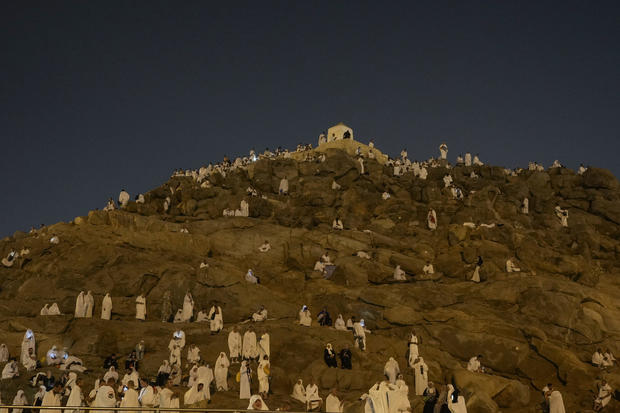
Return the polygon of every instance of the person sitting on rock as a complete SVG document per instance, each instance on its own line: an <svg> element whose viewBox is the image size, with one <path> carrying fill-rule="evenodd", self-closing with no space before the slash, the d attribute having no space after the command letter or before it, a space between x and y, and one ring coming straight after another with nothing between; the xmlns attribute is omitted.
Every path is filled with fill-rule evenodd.
<svg viewBox="0 0 620 413"><path fill-rule="evenodd" d="M337 217L333 220L332 225L332 229L337 230L342 230L344 229L343 224L340 218L338 217Z"/></svg>
<svg viewBox="0 0 620 413"><path fill-rule="evenodd" d="M54 245L60 244L59 243L59 237L57 235L53 234L49 242Z"/></svg>
<svg viewBox="0 0 620 413"><path fill-rule="evenodd" d="M521 212L526 215L529 214L529 199L526 197L525 197L522 202L521 207Z"/></svg>
<svg viewBox="0 0 620 413"><path fill-rule="evenodd" d="M5 267L9 268L13 266L19 256L19 255L16 251L12 250L6 257L2 259L2 263Z"/></svg>
<svg viewBox="0 0 620 413"><path fill-rule="evenodd" d="M467 370L473 372L475 372L484 373L485 371L484 367L482 366L480 360L484 357L480 354L471 358L470 359L467 366Z"/></svg>
<svg viewBox="0 0 620 413"><path fill-rule="evenodd" d="M327 366L331 368L336 368L338 367L337 363L336 354L332 347L331 343L328 343L325 348L324 351L324 360Z"/></svg>
<svg viewBox="0 0 620 413"><path fill-rule="evenodd" d="M387 200L392 196L386 191L385 190L382 194L382 198L383 200Z"/></svg>
<svg viewBox="0 0 620 413"><path fill-rule="evenodd" d="M279 194L283 195L287 195L289 190L289 184L288 180L286 176L284 176L281 180L279 186Z"/></svg>
<svg viewBox="0 0 620 413"><path fill-rule="evenodd" d="M585 168L583 164L584 163L581 163L578 170L578 175L583 175L587 170L586 166Z"/></svg>
<svg viewBox="0 0 620 413"><path fill-rule="evenodd" d="M603 367L604 358L602 352L602 351L599 347L593 354L591 360L593 365L597 367Z"/></svg>
<svg viewBox="0 0 620 413"><path fill-rule="evenodd" d="M510 273L515 272L519 272L522 270L514 264L513 258L509 258L506 262L506 272Z"/></svg>
<svg viewBox="0 0 620 413"><path fill-rule="evenodd" d="M406 275L405 271L401 269L400 265L397 265L393 273L393 277L395 281L405 281L406 279Z"/></svg>
<svg viewBox="0 0 620 413"><path fill-rule="evenodd" d="M423 273L426 275L430 275L434 274L434 268L431 262L429 261L427 261L423 268Z"/></svg>
<svg viewBox="0 0 620 413"><path fill-rule="evenodd" d="M249 283L254 284L260 284L260 280L259 277L255 276L252 269L248 269L248 271L245 276L245 280Z"/></svg>
<svg viewBox="0 0 620 413"><path fill-rule="evenodd" d="M310 412L313 411L320 411L322 406L323 401L319 394L319 390L315 380L311 377L310 383L306 387L306 411Z"/></svg>
<svg viewBox="0 0 620 413"><path fill-rule="evenodd" d="M306 403L306 395L305 388L303 385L303 381L302 379L298 379L293 388L293 391L291 395L292 398L302 403Z"/></svg>
<svg viewBox="0 0 620 413"><path fill-rule="evenodd" d="M323 307L323 308L319 313L317 316L317 320L320 326L331 326L332 324L332 320L328 311L326 307Z"/></svg>
<svg viewBox="0 0 620 413"><path fill-rule="evenodd" d="M307 306L305 305L304 304L299 312L299 325L303 326L310 327L312 322L311 314Z"/></svg>
<svg viewBox="0 0 620 413"><path fill-rule="evenodd" d="M259 251L262 252L267 252L271 250L271 246L268 240L265 240L263 244L259 247Z"/></svg>
<svg viewBox="0 0 620 413"><path fill-rule="evenodd" d="M473 275L472 276L471 281L478 283L481 281L480 276L480 269L483 264L483 260L481 256L478 256Z"/></svg>
<svg viewBox="0 0 620 413"><path fill-rule="evenodd" d="M347 329L342 314L339 314L337 318L334 323L334 328L337 330L342 331L346 331Z"/></svg>
<svg viewBox="0 0 620 413"><path fill-rule="evenodd" d="M370 259L371 257L367 252L359 250L355 255L360 258L366 259Z"/></svg>
<svg viewBox="0 0 620 413"><path fill-rule="evenodd" d="M594 411L597 412L601 411L610 401L612 397L613 391L611 387L604 378L598 386L598 393L594 401Z"/></svg>
<svg viewBox="0 0 620 413"><path fill-rule="evenodd" d="M479 154L476 154L473 159L473 164L479 166L485 165L482 163L479 157Z"/></svg>
<svg viewBox="0 0 620 413"><path fill-rule="evenodd" d="M355 323L355 317L353 316L348 319L347 318L346 325L346 329L350 331L353 331L354 321Z"/></svg>
<svg viewBox="0 0 620 413"><path fill-rule="evenodd" d="M253 313L251 319L255 322L261 322L266 320L268 315L268 312L263 304L260 308L257 312Z"/></svg>
<svg viewBox="0 0 620 413"><path fill-rule="evenodd" d="M352 354L348 346L346 346L340 351L339 355L342 369L352 369Z"/></svg>
<svg viewBox="0 0 620 413"><path fill-rule="evenodd" d="M332 190L337 190L341 189L341 185L339 185L334 179L331 186Z"/></svg>
<svg viewBox="0 0 620 413"><path fill-rule="evenodd" d="M608 367L613 367L616 363L616 359L615 357L609 348L607 348L605 352L603 354L603 366Z"/></svg>
<svg viewBox="0 0 620 413"><path fill-rule="evenodd" d="M19 376L19 371L17 361L13 358L11 358L7 364L3 367L1 379L11 379Z"/></svg>
<svg viewBox="0 0 620 413"><path fill-rule="evenodd" d="M556 216L560 219L561 225L564 227L568 227L568 210L564 209L562 209L558 204L555 208L555 212Z"/></svg>
<svg viewBox="0 0 620 413"><path fill-rule="evenodd" d="M111 198L110 198L107 203L105 207L103 209L104 212L116 210L116 206L113 199Z"/></svg>

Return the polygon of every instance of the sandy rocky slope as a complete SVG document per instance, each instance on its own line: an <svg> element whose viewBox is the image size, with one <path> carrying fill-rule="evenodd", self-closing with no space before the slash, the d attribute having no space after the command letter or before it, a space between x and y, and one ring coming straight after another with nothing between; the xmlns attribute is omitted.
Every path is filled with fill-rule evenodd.
<svg viewBox="0 0 620 413"><path fill-rule="evenodd" d="M582 177L565 168L508 176L502 167L482 166L450 168L455 184L470 195L457 202L443 184L446 167L431 168L425 182L409 174L394 178L392 169L374 160L366 160L367 175L360 175L354 152L358 142L340 141L315 148L328 156L323 164L292 159L258 160L246 170L211 177L212 187L204 190L189 177L176 177L145 194L146 203L111 212L93 211L70 222L51 225L36 234L17 233L0 241L0 254L27 247L32 251L12 268L0 267L0 339L16 357L26 328L35 330L39 358L54 344L82 358L91 370L84 375L86 392L103 372L102 361L111 351L125 355L143 338L148 349L140 374L154 376L162 360L168 357L167 344L174 329L183 328L189 343L199 344L203 357L212 365L220 351L228 351L226 340L232 324L247 328L243 321L263 303L269 311L269 321L255 325L257 331L271 333L272 393L266 404L275 409L289 402L293 410L304 409L288 397L297 378L316 377L323 397L336 385L346 400L345 411L363 411L359 396L382 377L384 364L391 355L397 359L409 385L413 413L422 411L422 398L414 395L413 376L405 358L407 337L413 327L421 338L420 352L430 368L429 378L436 383L454 382L463 392L470 412L536 412L541 399L540 388L552 381L562 393L568 412L590 412L596 381L605 376L615 389L620 387L619 369L602 372L589 363L597 346L620 353L620 184L609 171L591 167ZM337 350L354 341L351 334L314 324L310 329L297 326L296 315L304 303L316 314L326 305L333 319L339 314L364 318L370 331L367 353L353 348L353 370L328 369L322 360L325 343L331 342ZM220 335L211 336L206 323L173 324L160 322L162 295L169 289L176 312L189 288L200 310L215 300L222 304L225 327ZM73 319L75 299L80 290L94 291L95 319ZM25 388L30 401L34 391L26 385L28 374L22 370L20 379L1 382L3 401L9 403L18 388ZM214 394L210 407L244 408L248 405L234 391ZM331 280L313 271L314 262L327 250L338 265ZM468 358L480 352L493 374L469 373L465 368ZM148 321L136 322L134 300L141 292L147 296ZM114 307L111 321L99 320L101 300L106 291L111 293ZM250 203L250 217L222 217L223 208L238 208L242 198ZM41 306L57 301L65 316L40 317ZM479 254L484 258L480 285L468 281ZM553 212L557 204L569 210L569 227L564 229ZM438 230L428 231L425 216L431 206L438 213ZM391 274L398 263L409 275L407 282L395 283ZM505 273L505 260L514 255L523 273ZM261 285L248 285L243 279L249 267L261 278ZM282 176L289 177L290 196L276 194ZM422 267L430 259L438 273L431 277L422 276ZM345 231L333 231L330 224L337 214L344 220ZM530 198L530 214L520 214L519 207L524 196ZM462 223L496 223L494 228L466 228ZM267 238L273 247L270 252L260 254L256 248ZM267 197L250 197L245 190L251 185ZM620 402L613 399L606 411L620 411ZM165 197L173 199L168 213L162 212ZM53 247L48 241L52 233L62 241ZM360 250L370 253L370 261L354 255ZM238 365L232 366L229 382L235 389L234 376ZM337 191L330 188L334 179L343 187ZM384 190L393 196L382 201ZM472 169L480 177L470 179ZM210 267L198 268L204 260Z"/></svg>

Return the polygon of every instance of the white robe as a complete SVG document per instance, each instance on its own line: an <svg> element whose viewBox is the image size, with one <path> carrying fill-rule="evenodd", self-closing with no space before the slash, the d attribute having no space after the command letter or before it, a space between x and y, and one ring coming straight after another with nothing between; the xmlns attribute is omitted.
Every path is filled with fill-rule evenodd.
<svg viewBox="0 0 620 413"><path fill-rule="evenodd" d="M304 311L300 309L299 316L299 324L303 326L310 327L312 322L312 320L311 315L309 310Z"/></svg>
<svg viewBox="0 0 620 413"><path fill-rule="evenodd" d="M182 321L184 322L189 322L193 315L193 311L194 303L192 296L188 293L187 293L184 298L182 313Z"/></svg>
<svg viewBox="0 0 620 413"><path fill-rule="evenodd" d="M300 378L293 388L293 391L291 395L292 398L297 400L305 404L307 400L306 397L305 387L303 386L303 382Z"/></svg>
<svg viewBox="0 0 620 413"><path fill-rule="evenodd" d="M252 318L253 321L255 322L259 322L267 320L268 312L266 309L263 309L255 313L253 313Z"/></svg>
<svg viewBox="0 0 620 413"><path fill-rule="evenodd" d="M326 401L325 412L328 413L342 413L343 411L343 407L342 403L338 397L332 394L330 394L326 397Z"/></svg>
<svg viewBox="0 0 620 413"><path fill-rule="evenodd" d="M135 389L131 388L132 389L127 389L124 393L122 400L119 407L125 407L129 408L134 407L141 407L138 399L139 393ZM121 413L133 413L136 411L121 411Z"/></svg>
<svg viewBox="0 0 620 413"><path fill-rule="evenodd" d="M220 306L212 306L209 313L208 317L210 321L210 328L211 332L217 332L223 329L223 320L222 311Z"/></svg>
<svg viewBox="0 0 620 413"><path fill-rule="evenodd" d="M246 361L243 361L240 368L240 380L239 385L240 383L239 398L242 399L250 399L251 395L250 384L250 373L247 367Z"/></svg>
<svg viewBox="0 0 620 413"><path fill-rule="evenodd" d="M259 364L257 369L257 373L259 388L259 393L268 393L269 389L269 374L265 370L265 368L270 369L269 360L261 360Z"/></svg>
<svg viewBox="0 0 620 413"><path fill-rule="evenodd" d="M228 377L228 370L230 366L230 363L225 353L221 352L215 363L214 376L215 374L216 390L228 391L227 375Z"/></svg>
<svg viewBox="0 0 620 413"><path fill-rule="evenodd" d="M237 331L231 331L228 336L228 341L229 353L231 358L236 358L240 357L242 348L242 339L241 334Z"/></svg>
<svg viewBox="0 0 620 413"><path fill-rule="evenodd" d="M339 315L335 321L334 324L334 328L337 330L343 331L347 331L347 330L344 319L343 319L342 315Z"/></svg>
<svg viewBox="0 0 620 413"><path fill-rule="evenodd" d="M389 408L390 412L398 413L407 411L411 406L408 396L409 389L404 380L399 380L396 381L394 390L392 387L388 393L389 401L390 401Z"/></svg>
<svg viewBox="0 0 620 413"><path fill-rule="evenodd" d="M279 192L283 194L288 194L289 188L289 183L287 179L286 178L282 178L279 185Z"/></svg>
<svg viewBox="0 0 620 413"><path fill-rule="evenodd" d="M84 293L85 292L81 291L78 296L76 300L75 310L74 315L75 318L81 318L85 316L85 300Z"/></svg>
<svg viewBox="0 0 620 413"><path fill-rule="evenodd" d="M437 227L437 216L435 211L433 210L428 211L427 220L428 228L431 230L435 230Z"/></svg>
<svg viewBox="0 0 620 413"><path fill-rule="evenodd" d="M565 409L562 396L560 392L556 390L555 390L553 391L552 391L549 397L549 413L565 413Z"/></svg>
<svg viewBox="0 0 620 413"><path fill-rule="evenodd" d="M448 400L448 407L451 413L467 413L467 410L465 401L464 396L459 395L457 401L455 402L452 401L452 393L454 392L454 388L450 383L448 386L447 402Z"/></svg>
<svg viewBox="0 0 620 413"><path fill-rule="evenodd" d="M395 361L393 357L390 357L388 361L386 363L384 367L384 373L388 378L388 379L392 384L396 382L397 375L400 373L398 362Z"/></svg>
<svg viewBox="0 0 620 413"><path fill-rule="evenodd" d="M93 314L94 304L94 299L90 290L88 292L84 297L84 302L85 306L84 313L84 317L88 318L92 318Z"/></svg>
<svg viewBox="0 0 620 413"><path fill-rule="evenodd" d="M306 387L306 399L307 407L312 409L314 405L315 407L317 402L322 402L322 399L319 394L319 390L317 385L315 384L308 384Z"/></svg>
<svg viewBox="0 0 620 413"><path fill-rule="evenodd" d="M400 265L397 265L393 272L393 276L394 280L398 281L402 281L406 280L406 273L400 267Z"/></svg>
<svg viewBox="0 0 620 413"><path fill-rule="evenodd" d="M47 315L51 315L49 316L56 315L61 315L61 313L60 311L57 303L53 303L48 309Z"/></svg>
<svg viewBox="0 0 620 413"><path fill-rule="evenodd" d="M244 358L256 358L258 355L256 336L255 332L251 331L246 331L243 337L242 354Z"/></svg>
<svg viewBox="0 0 620 413"><path fill-rule="evenodd" d="M414 375L415 379L415 394L419 396L423 395L424 391L428 386L428 366L421 357L418 362L413 364Z"/></svg>
<svg viewBox="0 0 620 413"><path fill-rule="evenodd" d="M109 294L106 294L102 301L101 319L108 320L110 320L111 316L112 306L112 302L111 298Z"/></svg>
<svg viewBox="0 0 620 413"><path fill-rule="evenodd" d="M8 362L4 367L2 371L2 375L1 378L4 379L11 379L19 375L17 363L15 362Z"/></svg>
<svg viewBox="0 0 620 413"><path fill-rule="evenodd" d="M4 343L0 345L0 363L6 363L8 360L10 355L7 347ZM24 356L24 346L22 342L22 352L21 359L23 360L25 356L29 355L28 354L27 349Z"/></svg>
<svg viewBox="0 0 620 413"><path fill-rule="evenodd" d="M416 335L411 334L409 338L409 359L408 361L410 366L412 366L416 359L419 355L419 349L418 347L419 341Z"/></svg>
<svg viewBox="0 0 620 413"><path fill-rule="evenodd" d="M192 347L190 346L187 351L187 360L189 364L193 364L198 362L200 359L200 350L198 346Z"/></svg>
<svg viewBox="0 0 620 413"><path fill-rule="evenodd" d="M41 406L46 407L52 407L61 406L61 399L62 393L55 394L53 390L51 390L46 392L42 402ZM44 411L47 413L61 413L61 409L55 410L57 409L45 409Z"/></svg>
<svg viewBox="0 0 620 413"><path fill-rule="evenodd" d="M143 320L147 319L146 318L146 298L141 295L137 297L136 302L136 319Z"/></svg>
<svg viewBox="0 0 620 413"><path fill-rule="evenodd" d="M259 356L262 361L263 356L266 355L270 358L270 335L267 333L263 333L265 334L262 334L258 344L259 352Z"/></svg>
<svg viewBox="0 0 620 413"><path fill-rule="evenodd" d="M184 395L184 404L186 408L200 402L205 401L210 399L210 394L208 394L208 388L205 382L196 382ZM203 390L198 390L198 386L203 383Z"/></svg>

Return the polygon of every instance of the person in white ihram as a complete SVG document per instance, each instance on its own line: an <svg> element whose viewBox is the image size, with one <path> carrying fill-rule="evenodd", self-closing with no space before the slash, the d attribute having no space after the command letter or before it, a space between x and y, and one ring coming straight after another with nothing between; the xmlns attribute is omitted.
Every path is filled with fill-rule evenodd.
<svg viewBox="0 0 620 413"><path fill-rule="evenodd" d="M552 384L549 384L545 393L545 396L548 401L549 407L549 413L566 413L561 393L553 388Z"/></svg>
<svg viewBox="0 0 620 413"><path fill-rule="evenodd" d="M288 180L285 175L281 180L279 186L279 193L282 195L287 195L289 190L289 184Z"/></svg>
<svg viewBox="0 0 620 413"><path fill-rule="evenodd" d="M311 314L307 306L305 305L304 304L299 312L299 324L303 326L310 327L312 322L312 319Z"/></svg>
<svg viewBox="0 0 620 413"><path fill-rule="evenodd" d="M126 189L122 189L119 195L118 200L119 205L123 208L126 207L130 199L130 197L129 193L124 190Z"/></svg>
<svg viewBox="0 0 620 413"><path fill-rule="evenodd" d="M560 219L561 225L564 227L568 227L568 210L564 209L562 209L558 204L555 208L555 212L556 216Z"/></svg>
<svg viewBox="0 0 620 413"><path fill-rule="evenodd" d="M427 224L429 229L432 230L436 230L437 226L437 217L436 213L434 209L430 209L428 212L427 217Z"/></svg>
<svg viewBox="0 0 620 413"><path fill-rule="evenodd" d="M265 240L263 244L258 248L260 252L267 252L271 250L271 246L268 240Z"/></svg>
<svg viewBox="0 0 620 413"><path fill-rule="evenodd" d="M598 393L594 401L594 412L598 412L605 408L610 401L613 395L613 391L611 387L604 378L598 387Z"/></svg>
<svg viewBox="0 0 620 413"><path fill-rule="evenodd" d="M394 270L393 273L393 277L395 281L405 281L406 279L406 275L405 271L401 269L400 265L397 265Z"/></svg>
<svg viewBox="0 0 620 413"><path fill-rule="evenodd" d="M182 322L189 322L193 316L194 305L194 301L191 292L188 290L185 295L184 298L181 318Z"/></svg>
<svg viewBox="0 0 620 413"><path fill-rule="evenodd" d="M112 306L112 301L110 296L107 292L102 301L101 319L106 320L110 320L111 316Z"/></svg>
<svg viewBox="0 0 620 413"><path fill-rule="evenodd" d="M85 317L85 306L84 291L80 291L76 300L75 310L74 315L75 318L80 318Z"/></svg>
<svg viewBox="0 0 620 413"><path fill-rule="evenodd" d="M146 317L146 299L142 294L137 297L135 302L136 304L136 319L140 320L145 321Z"/></svg>
<svg viewBox="0 0 620 413"><path fill-rule="evenodd" d="M423 273L426 275L430 275L434 274L434 268L431 262L429 261L427 261L423 268Z"/></svg>
<svg viewBox="0 0 620 413"><path fill-rule="evenodd" d="M424 361L422 357L418 357L414 362L412 366L414 371L415 387L415 394L419 396L423 395L425 390L428 386L428 366Z"/></svg>
<svg viewBox="0 0 620 413"><path fill-rule="evenodd" d="M481 365L480 360L483 356L482 355L478 355L471 358L470 359L467 366L467 370L473 372L478 372L483 373L485 368Z"/></svg>
<svg viewBox="0 0 620 413"><path fill-rule="evenodd" d="M447 159L448 150L448 146L444 143L442 143L439 147L440 155L440 159L444 160Z"/></svg>
<svg viewBox="0 0 620 413"><path fill-rule="evenodd" d="M515 272L519 272L522 270L514 264L513 258L509 258L506 262L506 272L510 273Z"/></svg>
<svg viewBox="0 0 620 413"><path fill-rule="evenodd" d="M388 379L390 383L394 384L400 371L398 363L393 357L390 357L388 361L386 363L384 367L384 374Z"/></svg>

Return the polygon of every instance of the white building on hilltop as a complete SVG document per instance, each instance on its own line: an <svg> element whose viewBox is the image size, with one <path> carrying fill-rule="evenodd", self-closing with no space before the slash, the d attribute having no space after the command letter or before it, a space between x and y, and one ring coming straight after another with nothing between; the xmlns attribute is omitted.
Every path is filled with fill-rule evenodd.
<svg viewBox="0 0 620 413"><path fill-rule="evenodd" d="M353 139L354 135L352 129L341 122L338 124L329 128L327 132L327 142L330 142L338 140L347 139Z"/></svg>

